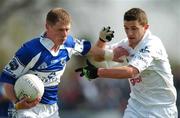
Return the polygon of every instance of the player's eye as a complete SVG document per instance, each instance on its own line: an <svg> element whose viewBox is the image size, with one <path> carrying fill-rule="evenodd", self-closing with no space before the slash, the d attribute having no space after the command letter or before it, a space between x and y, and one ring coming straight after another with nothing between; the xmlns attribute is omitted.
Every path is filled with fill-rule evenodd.
<svg viewBox="0 0 180 118"><path fill-rule="evenodd" d="M125 30L129 30L129 28L124 27Z"/></svg>

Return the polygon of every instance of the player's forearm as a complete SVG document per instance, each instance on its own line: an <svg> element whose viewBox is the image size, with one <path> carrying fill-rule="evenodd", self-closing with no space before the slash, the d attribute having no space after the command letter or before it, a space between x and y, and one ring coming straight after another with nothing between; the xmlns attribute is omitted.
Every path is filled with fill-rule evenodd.
<svg viewBox="0 0 180 118"><path fill-rule="evenodd" d="M136 71L132 68L127 66L122 66L124 67L116 67L105 69L107 68L99 68L97 74L98 72L98 76L101 78L107 78L122 79L126 79L134 77L136 74L137 76L137 72L134 72Z"/></svg>
<svg viewBox="0 0 180 118"><path fill-rule="evenodd" d="M100 40L98 40L95 45L97 47L101 48L105 48L106 42L104 42Z"/></svg>
<svg viewBox="0 0 180 118"><path fill-rule="evenodd" d="M92 47L89 53L89 57L90 55L94 60L98 62L106 60L107 61L112 61L114 57L114 55L113 50L108 49L100 48L96 46Z"/></svg>
<svg viewBox="0 0 180 118"><path fill-rule="evenodd" d="M6 95L6 97L14 103L18 102L17 101L17 100L14 90L14 86L11 84L5 83L4 86L5 91Z"/></svg>
<svg viewBox="0 0 180 118"><path fill-rule="evenodd" d="M104 61L104 49L102 49L98 47L94 46L94 48L93 46L88 54L88 56L92 57L92 59L98 62Z"/></svg>
<svg viewBox="0 0 180 118"><path fill-rule="evenodd" d="M106 60L104 58L105 53L104 49L106 44L106 42L102 42L101 40L98 40L90 52L91 52L91 55L95 61L99 61L98 62Z"/></svg>

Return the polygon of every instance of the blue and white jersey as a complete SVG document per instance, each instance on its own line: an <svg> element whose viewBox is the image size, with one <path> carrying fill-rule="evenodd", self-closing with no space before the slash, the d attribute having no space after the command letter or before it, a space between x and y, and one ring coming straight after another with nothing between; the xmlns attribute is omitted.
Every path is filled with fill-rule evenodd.
<svg viewBox="0 0 180 118"><path fill-rule="evenodd" d="M60 79L65 69L66 64L69 60L72 54L81 55L86 55L89 51L91 47L91 45L89 41L76 39L69 35L66 40L64 44L60 46L58 51L56 52L55 52L51 50L54 45L54 43L49 39L43 36L40 36L29 41L23 44L21 48L17 51L11 61L4 68L0 78L0 82L4 82L12 84L15 84L16 80L22 75L27 73L31 73L37 75L44 83L45 89L44 94L42 98L41 103L46 104L53 104L57 102L57 97L58 85L60 81Z"/></svg>

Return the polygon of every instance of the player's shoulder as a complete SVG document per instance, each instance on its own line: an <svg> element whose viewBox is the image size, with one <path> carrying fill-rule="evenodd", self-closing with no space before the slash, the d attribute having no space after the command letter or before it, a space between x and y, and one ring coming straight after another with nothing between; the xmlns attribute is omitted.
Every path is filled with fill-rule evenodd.
<svg viewBox="0 0 180 118"><path fill-rule="evenodd" d="M144 41L145 45L149 45L153 47L157 47L158 46L163 45L161 39L157 36L151 33L146 37L145 43Z"/></svg>
<svg viewBox="0 0 180 118"><path fill-rule="evenodd" d="M141 49L148 49L150 53L151 52L154 56L154 54L157 55L157 53L163 52L162 51L162 49L164 53L165 51L165 49L163 44L161 40L158 36L151 34L149 35L148 35L141 46Z"/></svg>
<svg viewBox="0 0 180 118"><path fill-rule="evenodd" d="M37 38L34 38L30 40L26 41L28 42L23 43L19 50L15 53L18 54L20 55L23 54L33 55L32 56L37 54L41 51L42 51L43 46L42 45L40 42L40 37L35 37Z"/></svg>
<svg viewBox="0 0 180 118"><path fill-rule="evenodd" d="M37 46L41 45L40 41L40 37L34 37L36 38L31 38L33 39L29 40L22 45L26 46L28 48L33 49L34 47L38 48L35 46Z"/></svg>

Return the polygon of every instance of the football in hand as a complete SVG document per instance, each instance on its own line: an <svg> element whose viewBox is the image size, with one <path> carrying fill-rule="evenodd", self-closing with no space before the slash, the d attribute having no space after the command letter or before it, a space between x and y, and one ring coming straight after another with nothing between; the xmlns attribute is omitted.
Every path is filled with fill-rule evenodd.
<svg viewBox="0 0 180 118"><path fill-rule="evenodd" d="M41 79L37 76L33 74L25 74L18 78L14 86L14 88L16 96L19 100L23 98L24 97L28 97L30 101L31 101L37 98L37 97L41 98L43 96L44 90L44 85Z"/></svg>

